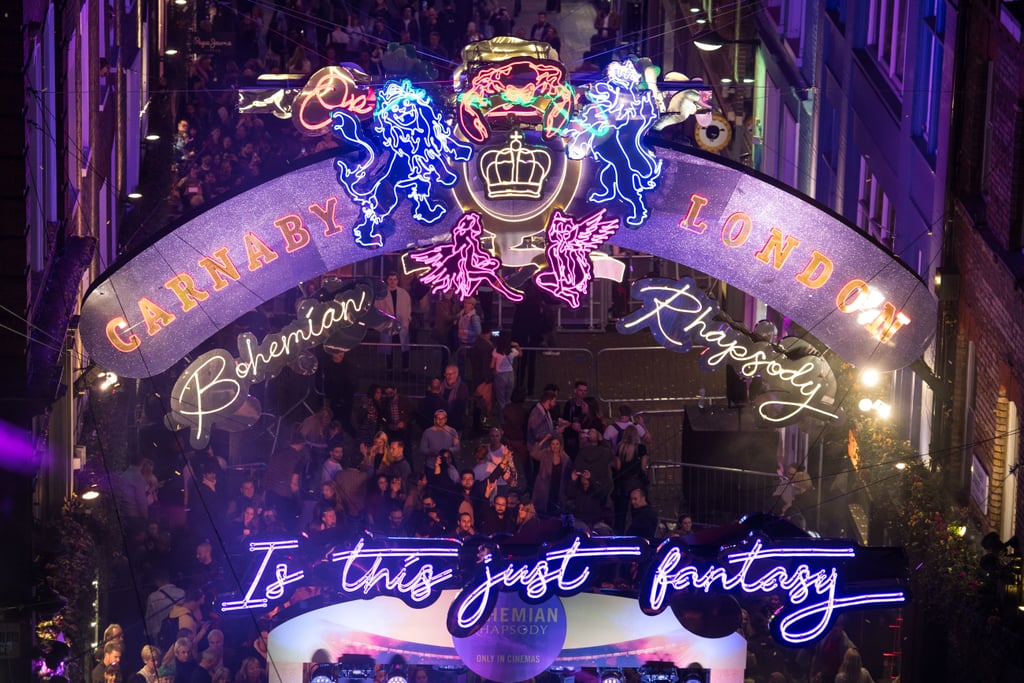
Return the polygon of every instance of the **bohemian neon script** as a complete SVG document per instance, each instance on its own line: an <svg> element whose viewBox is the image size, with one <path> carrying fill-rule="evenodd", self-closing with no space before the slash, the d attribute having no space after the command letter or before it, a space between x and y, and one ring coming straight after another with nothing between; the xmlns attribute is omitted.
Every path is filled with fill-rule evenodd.
<svg viewBox="0 0 1024 683"><path fill-rule="evenodd" d="M277 334L269 335L260 342L249 332L238 335L240 358L236 360L225 349L217 349L204 353L189 365L176 382L171 395L171 411L165 419L169 427L191 428L190 443L195 448L204 448L208 443L214 423L230 417L247 402L249 385L271 378L300 353L322 343L338 330L356 324L372 309L373 295L371 286L360 283L350 290L338 294L330 301L321 303L306 299L300 306L297 320Z"/></svg>
<svg viewBox="0 0 1024 683"><path fill-rule="evenodd" d="M760 540L755 540L750 549L725 555L724 564L734 568L712 564L702 567L687 563L687 555L683 547L670 544L663 548L640 596L641 607L646 613L657 614L664 610L668 596L674 591L697 589L707 593L717 588L723 592L766 593L782 592L788 597L787 605L772 623L772 627L782 641L795 645L803 644L819 638L826 632L837 610L860 606L903 603L907 598L903 591L838 595L839 578L837 566L822 566L813 570L806 562L788 567L775 564L764 566L764 560L807 560L819 565L822 560L855 558L853 547L837 547L765 548Z"/></svg>
<svg viewBox="0 0 1024 683"><path fill-rule="evenodd" d="M773 386L781 384L796 392L797 400L786 400L782 397L770 397L756 401L758 413L763 420L776 426L791 423L808 413L820 419L833 420L839 416L830 410L834 402L834 378L827 363L817 355L791 359L773 349L767 342L757 342L722 323L713 324L719 311L718 303L708 299L692 279L684 278L677 281L655 278L637 281L633 286L632 295L643 302L641 308L618 322L617 327L620 333L631 334L647 327L659 343L670 351L687 352L697 343L706 347L702 353L701 364L705 369L715 370L726 364L733 364L740 375L749 378L760 376Z"/></svg>
<svg viewBox="0 0 1024 683"><path fill-rule="evenodd" d="M782 595L783 606L770 625L777 640L798 646L822 637L838 613L857 607L900 604L908 598L902 587L902 564L886 579L878 579L878 567L872 563L870 590L858 592L856 563L871 563L859 553L873 551L842 542L799 538L780 544L757 538L719 554L719 549L667 540L652 557L647 540L631 537L590 538L577 536L565 543L528 558L510 559L493 538L466 545L455 539L384 538L364 536L349 549L330 552L321 568L336 568L336 593L342 601L388 596L401 598L409 607L422 608L433 604L444 590L461 589L448 610L447 627L452 636L465 637L485 626L501 592L516 592L528 603L538 604L554 595L566 597L592 589L597 563L635 563L639 564L638 601L646 614L659 614L670 604L673 593L699 591ZM297 540L251 543L249 551L263 555L242 599L221 603L221 610L264 609L285 598L285 587L312 576L295 556ZM318 581L326 576L318 570Z"/></svg>

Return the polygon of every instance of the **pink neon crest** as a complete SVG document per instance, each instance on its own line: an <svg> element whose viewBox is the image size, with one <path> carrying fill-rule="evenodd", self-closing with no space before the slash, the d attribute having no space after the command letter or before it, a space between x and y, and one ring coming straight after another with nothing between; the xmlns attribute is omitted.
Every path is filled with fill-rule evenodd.
<svg viewBox="0 0 1024 683"><path fill-rule="evenodd" d="M536 285L574 308L580 307L580 297L587 293L593 277L593 265L589 255L611 237L620 226L618 218L604 220L605 208L578 220L558 210L554 211L548 225L546 254L549 268L535 277Z"/></svg>
<svg viewBox="0 0 1024 683"><path fill-rule="evenodd" d="M462 299L471 296L481 284L487 284L510 300L517 302L523 299L522 293L506 285L498 273L501 261L484 250L481 245L482 228L480 214L471 212L465 214L452 229L450 242L409 254L409 259L429 267L428 272L421 277L421 282L430 286L433 293L453 291Z"/></svg>

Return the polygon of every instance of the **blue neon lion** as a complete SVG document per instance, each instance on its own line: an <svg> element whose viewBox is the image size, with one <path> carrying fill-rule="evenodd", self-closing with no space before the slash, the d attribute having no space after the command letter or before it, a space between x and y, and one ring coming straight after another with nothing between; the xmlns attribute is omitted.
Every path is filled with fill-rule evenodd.
<svg viewBox="0 0 1024 683"><path fill-rule="evenodd" d="M413 202L412 213L415 220L428 224L435 223L446 214L448 207L430 197L435 181L445 187L452 187L459 178L448 166L448 157L463 162L471 157L472 147L457 140L423 88L414 88L407 78L401 82L389 82L378 94L374 116L374 128L384 148L390 152L385 163L379 163L374 148L361 136L357 119L342 110L332 112L332 132L359 148L366 154L360 163L352 165L342 159L337 160L338 181L362 211L362 220L352 229L357 243L364 247L381 247L384 241L379 227L396 209L404 194Z"/></svg>
<svg viewBox="0 0 1024 683"><path fill-rule="evenodd" d="M589 104L570 122L567 134L567 152L570 158L581 159L589 155L602 165L596 177L602 191L592 193L587 200L602 204L619 198L630 207L631 212L624 222L630 227L642 226L649 213L643 194L655 188L662 169L662 163L641 141L660 116L653 91L640 88L641 74L630 60L610 63L607 78L592 85L586 94Z"/></svg>

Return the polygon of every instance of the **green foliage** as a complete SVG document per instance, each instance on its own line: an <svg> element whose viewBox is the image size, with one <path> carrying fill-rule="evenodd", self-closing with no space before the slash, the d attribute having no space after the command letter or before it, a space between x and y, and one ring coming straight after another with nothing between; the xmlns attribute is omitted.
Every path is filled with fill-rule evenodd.
<svg viewBox="0 0 1024 683"><path fill-rule="evenodd" d="M95 540L96 522L90 511L80 499L76 498L66 502L60 518L46 532L60 546L61 552L51 557L45 566L45 580L47 585L66 599L67 603L53 619L36 625L37 637L42 640L55 640L58 633L62 633L71 653L67 661L69 679L84 680L84 674L80 670L83 655L91 651L92 635L92 622L95 612L93 601L96 594L95 580L98 559Z"/></svg>

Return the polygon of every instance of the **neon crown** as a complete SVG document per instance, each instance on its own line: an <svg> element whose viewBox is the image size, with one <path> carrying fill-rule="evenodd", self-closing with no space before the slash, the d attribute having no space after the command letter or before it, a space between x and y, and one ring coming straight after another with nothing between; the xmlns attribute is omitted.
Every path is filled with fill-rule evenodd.
<svg viewBox="0 0 1024 683"><path fill-rule="evenodd" d="M552 161L550 153L542 148L527 148L522 145L523 135L518 131L513 131L506 146L499 148L491 148L480 156L479 167L486 186L487 199L514 198L527 198L536 199L540 197L544 182L550 172Z"/></svg>

